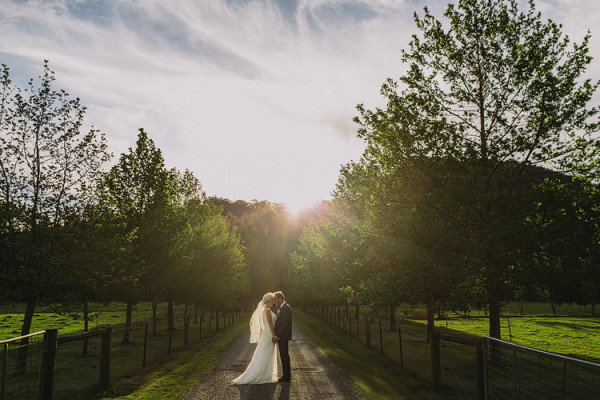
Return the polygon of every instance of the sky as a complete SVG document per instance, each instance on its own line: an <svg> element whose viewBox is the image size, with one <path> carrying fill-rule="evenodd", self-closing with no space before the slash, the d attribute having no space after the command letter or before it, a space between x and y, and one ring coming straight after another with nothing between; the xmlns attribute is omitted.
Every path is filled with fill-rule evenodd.
<svg viewBox="0 0 600 400"><path fill-rule="evenodd" d="M359 159L365 145L356 137L357 127L352 121L360 102L371 108L385 105L378 91L385 80L402 76L401 49L407 49L411 34L416 32L412 13L421 13L425 4L440 19L448 2L435 0L4 0L0 0L0 62L9 65L13 82L22 83L41 75L45 58L56 73L55 86L79 98L87 108L86 122L105 133L116 163L119 155L134 145L139 128L143 128L162 150L167 167L191 170L199 178L207 195L239 200L266 200L285 203L292 213L330 198L342 164ZM563 24L565 33L578 42L589 28L592 34L591 53L598 60L589 68L587 77L600 80L600 16L599 0L546 0L535 2L542 15Z"/></svg>

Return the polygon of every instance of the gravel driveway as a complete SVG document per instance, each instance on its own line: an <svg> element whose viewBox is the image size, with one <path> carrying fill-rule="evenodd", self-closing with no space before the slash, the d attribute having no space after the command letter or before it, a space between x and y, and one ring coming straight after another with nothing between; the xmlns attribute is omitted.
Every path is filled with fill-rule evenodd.
<svg viewBox="0 0 600 400"><path fill-rule="evenodd" d="M291 366L292 381L288 383L281 383L253 385L229 386L229 382L243 372L251 359L256 344L249 344L249 332L242 336L217 364L214 369L200 378L198 384L183 395L180 400L198 400L203 399L210 400L225 399L264 400L303 399L360 399L348 384L345 379L330 363L327 359L294 323L293 330L294 339L290 342L289 347Z"/></svg>

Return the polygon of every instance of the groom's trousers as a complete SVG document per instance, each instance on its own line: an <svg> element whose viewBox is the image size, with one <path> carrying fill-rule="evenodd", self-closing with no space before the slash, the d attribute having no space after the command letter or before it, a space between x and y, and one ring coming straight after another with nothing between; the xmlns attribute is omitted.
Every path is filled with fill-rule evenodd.
<svg viewBox="0 0 600 400"><path fill-rule="evenodd" d="M283 373L282 378L291 378L291 370L290 363L289 350L288 345L289 341L279 341L279 350L281 361Z"/></svg>

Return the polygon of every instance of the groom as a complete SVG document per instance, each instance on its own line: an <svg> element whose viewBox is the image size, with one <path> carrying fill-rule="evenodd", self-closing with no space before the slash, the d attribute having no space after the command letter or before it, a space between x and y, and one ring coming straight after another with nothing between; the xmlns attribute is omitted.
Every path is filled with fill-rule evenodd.
<svg viewBox="0 0 600 400"><path fill-rule="evenodd" d="M279 350L283 372L282 378L279 378L278 382L289 382L291 378L289 350L288 349L288 343L292 338L292 311L290 306L285 301L285 296L281 291L274 293L275 301L280 310L274 326L275 335L272 340L279 343Z"/></svg>

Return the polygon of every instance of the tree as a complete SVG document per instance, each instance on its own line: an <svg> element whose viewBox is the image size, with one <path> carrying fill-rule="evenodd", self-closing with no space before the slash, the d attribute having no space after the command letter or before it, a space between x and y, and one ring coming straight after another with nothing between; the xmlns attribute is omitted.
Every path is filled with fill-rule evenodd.
<svg viewBox="0 0 600 400"><path fill-rule="evenodd" d="M174 214L170 224L162 227L167 236L163 239L168 242L169 252L164 264L151 278L153 290L156 295L167 299L171 311L174 300L187 304L200 304L223 307L235 306L235 300L244 294L247 289L245 275L243 271L244 262L240 237L225 216L221 216L221 209L213 204L205 195L198 179L188 170L182 173L174 169L170 172L174 190L173 206ZM173 314L169 311L169 326L173 327Z"/></svg>
<svg viewBox="0 0 600 400"><path fill-rule="evenodd" d="M289 275L293 297L314 303L319 302L340 301L346 296L341 290L349 286L347 280L345 282L345 268L348 263L357 264L356 252L353 252L356 236L353 235L352 226L334 211L331 203L323 204L319 210L319 217L311 224L305 228L299 238L297 247L290 255ZM350 289L357 290L356 286Z"/></svg>
<svg viewBox="0 0 600 400"><path fill-rule="evenodd" d="M446 248L457 248L456 238L426 205L431 200L427 177L423 172L409 166L384 170L377 165L364 162L351 162L342 168L335 195L336 202L345 204L344 212L352 222L362 243L363 260L360 264L365 271L357 282L367 296L363 296L377 309L390 309L391 329L395 329L395 309L400 302L426 305L428 314L428 334L433 328L433 315L449 305L450 295L464 280L464 274L456 266L460 258L457 252L448 252L439 243L444 243Z"/></svg>
<svg viewBox="0 0 600 400"><path fill-rule="evenodd" d="M534 269L530 280L538 291L546 291L551 304L571 303L595 305L600 302L600 270L598 263L600 252L599 229L600 215L598 207L600 191L597 185L584 179L557 175L547 178L537 189L539 193L536 211L531 217L531 223L536 226L538 241L537 250L534 255Z"/></svg>
<svg viewBox="0 0 600 400"><path fill-rule="evenodd" d="M264 201L252 203L252 211L245 214L240 218L238 231L245 247L244 254L246 262L246 274L250 281L250 288L248 302L253 303L267 291L286 290L288 266L288 256L297 238L290 235L290 219L285 207L279 204Z"/></svg>
<svg viewBox="0 0 600 400"><path fill-rule="evenodd" d="M53 89L54 73L45 60L43 73L37 86L32 79L26 89L13 85L9 76L9 68L3 64L0 82L0 215L0 278L3 294L13 301L27 303L21 334L25 335L29 333L36 303L41 300L50 297L68 264L64 246L59 245L70 230L69 220L80 213L89 201L94 183L99 175L102 164L110 158L106 148L104 135L94 128L84 129L85 108L78 98L72 98L63 90Z"/></svg>
<svg viewBox="0 0 600 400"><path fill-rule="evenodd" d="M119 270L120 281L115 286L118 297L126 301L127 309L123 343L129 343L129 332L131 324L133 306L142 296L142 282L150 280L149 276L156 273L167 263L171 231L165 228L171 223L172 213L173 183L169 171L165 168L162 154L143 129L140 129L135 148L130 148L128 152L121 155L119 162L106 174L100 186L102 207L109 212L120 230L120 235L129 238L130 247L117 249L116 258L123 260Z"/></svg>
<svg viewBox="0 0 600 400"><path fill-rule="evenodd" d="M189 239L186 249L188 260L185 275L186 281L182 286L182 297L193 303L207 305L213 307L232 307L237 305L237 301L245 296L249 288L249 282L244 270L244 261L243 248L240 237L235 228L231 226L227 218L221 215L221 208L215 205L210 201L200 201L196 200L188 203L185 210L189 232Z"/></svg>
<svg viewBox="0 0 600 400"><path fill-rule="evenodd" d="M389 80L382 88L381 93L387 100L387 108L371 111L359 104L359 135L368 145L362 159L386 172L410 167L419 170L428 182L429 194L419 203L433 212L432 217L455 236L442 244L449 255L459 249L463 252L463 267L472 282L482 284L490 311L490 336L500 337L500 316L501 306L528 260L530 250L524 251L524 245L531 242L531 229L524 223L536 203L524 195L537 181L531 166L543 165L559 169L566 168L573 153L585 152L594 142L589 135L597 129L597 108L587 106L598 85L581 78L592 58L588 54L589 35L569 49L570 41L555 22L543 20L531 0L527 12L519 12L516 0L459 0L457 5L449 4L445 12L446 26L426 9L423 18L415 14L415 23L421 35L414 35L402 58L409 70L397 81Z"/></svg>

